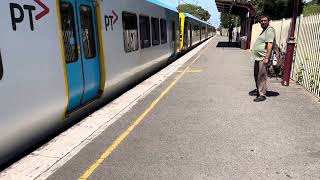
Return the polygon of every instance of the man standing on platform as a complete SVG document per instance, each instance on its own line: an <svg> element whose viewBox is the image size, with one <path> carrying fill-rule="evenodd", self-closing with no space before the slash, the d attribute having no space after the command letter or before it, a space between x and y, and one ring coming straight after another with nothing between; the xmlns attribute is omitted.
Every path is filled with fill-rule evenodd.
<svg viewBox="0 0 320 180"><path fill-rule="evenodd" d="M234 30L233 24L231 24L228 30L229 42L232 42L233 38L233 28Z"/></svg>
<svg viewBox="0 0 320 180"><path fill-rule="evenodd" d="M260 102L266 100L267 84L267 66L268 66L272 51L273 47L273 45L275 42L275 29L269 25L270 18L266 15L262 15L260 19L260 23L263 30L257 39L253 47L252 52L252 60L254 60L254 75L256 87L256 89L248 93L252 96L258 96L253 100L256 102Z"/></svg>

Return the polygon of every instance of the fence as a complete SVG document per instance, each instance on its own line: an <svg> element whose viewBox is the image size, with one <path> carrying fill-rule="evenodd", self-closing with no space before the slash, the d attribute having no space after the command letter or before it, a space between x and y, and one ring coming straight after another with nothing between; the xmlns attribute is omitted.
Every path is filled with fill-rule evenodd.
<svg viewBox="0 0 320 180"><path fill-rule="evenodd" d="M292 79L298 83L303 86L309 91L319 98L320 98L320 14L316 15L308 16L304 17L302 16L297 19L296 32L295 36L297 42L295 51L293 68L292 73ZM276 30L276 42L284 53L286 50L286 44L288 37L291 21L291 19L282 19L284 20L272 21L271 24ZM252 47L254 42L262 31L260 24L256 24L253 26L251 46Z"/></svg>
<svg viewBox="0 0 320 180"><path fill-rule="evenodd" d="M307 89L318 97L320 97L320 90L319 86L320 80L320 14L316 15L308 16L300 18L297 34L297 42L296 53L292 77L296 82L302 85Z"/></svg>

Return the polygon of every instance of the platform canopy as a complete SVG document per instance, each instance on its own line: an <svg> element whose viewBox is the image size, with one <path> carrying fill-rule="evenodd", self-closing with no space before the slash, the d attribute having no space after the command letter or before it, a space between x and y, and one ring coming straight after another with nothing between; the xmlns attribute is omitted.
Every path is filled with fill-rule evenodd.
<svg viewBox="0 0 320 180"><path fill-rule="evenodd" d="M219 12L223 13L227 13L237 15L240 17L241 30L240 35L242 36L246 36L246 49L250 49L251 36L252 26L254 24L254 20L256 15L256 10L249 0L215 0L216 5Z"/></svg>
<svg viewBox="0 0 320 180"><path fill-rule="evenodd" d="M250 0L215 0L219 12L221 12L228 13L238 15L241 13L246 12L246 13L249 12L251 16L255 16L256 14L255 8L254 7L250 2Z"/></svg>

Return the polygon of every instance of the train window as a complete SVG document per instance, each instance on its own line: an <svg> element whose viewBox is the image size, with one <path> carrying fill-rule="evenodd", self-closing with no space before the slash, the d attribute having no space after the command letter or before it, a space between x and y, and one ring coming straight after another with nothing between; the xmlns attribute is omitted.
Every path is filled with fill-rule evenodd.
<svg viewBox="0 0 320 180"><path fill-rule="evenodd" d="M94 33L93 18L92 16L93 12L91 7L90 6L82 5L80 7L80 12L81 28L81 32L83 48L84 54L86 59L96 57L96 49Z"/></svg>
<svg viewBox="0 0 320 180"><path fill-rule="evenodd" d="M148 48L151 46L150 31L150 18L147 16L141 16L140 14L139 19L140 35L140 43L141 49Z"/></svg>
<svg viewBox="0 0 320 180"><path fill-rule="evenodd" d="M206 27L203 27L203 32L204 30L205 37L207 37L207 31Z"/></svg>
<svg viewBox="0 0 320 180"><path fill-rule="evenodd" d="M2 79L3 75L3 68L2 61L1 50L0 53L0 81Z"/></svg>
<svg viewBox="0 0 320 180"><path fill-rule="evenodd" d="M152 45L155 46L160 44L160 40L159 25L159 19L157 18L153 18L151 19L152 31Z"/></svg>
<svg viewBox="0 0 320 180"><path fill-rule="evenodd" d="M70 63L75 62L78 60L78 51L77 46L78 48L76 37L75 24L73 7L71 3L63 2L62 1L60 5L61 17L61 24L63 37L64 45L64 49L65 53L66 63Z"/></svg>
<svg viewBox="0 0 320 180"><path fill-rule="evenodd" d="M202 36L201 35L199 26L194 26L195 35L198 37Z"/></svg>
<svg viewBox="0 0 320 180"><path fill-rule="evenodd" d="M167 27L166 20L162 19L160 21L161 37L161 44L163 44L167 43Z"/></svg>
<svg viewBox="0 0 320 180"><path fill-rule="evenodd" d="M176 39L176 35L175 28L176 30L175 21L172 21L172 26L171 24L172 28L172 41L174 41L175 43Z"/></svg>
<svg viewBox="0 0 320 180"><path fill-rule="evenodd" d="M188 26L188 46L192 46L192 26L190 23Z"/></svg>
<svg viewBox="0 0 320 180"><path fill-rule="evenodd" d="M137 18L136 14L125 12L122 13L123 28L124 46L125 53L126 52L130 52L138 50L139 46L138 39L138 33Z"/></svg>
<svg viewBox="0 0 320 180"><path fill-rule="evenodd" d="M203 35L202 39L205 39L206 37L206 27L203 26L202 29L201 35Z"/></svg>

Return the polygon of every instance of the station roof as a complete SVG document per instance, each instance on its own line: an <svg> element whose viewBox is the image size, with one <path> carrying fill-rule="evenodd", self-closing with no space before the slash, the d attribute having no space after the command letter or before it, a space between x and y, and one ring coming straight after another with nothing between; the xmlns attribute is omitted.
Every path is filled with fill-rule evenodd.
<svg viewBox="0 0 320 180"><path fill-rule="evenodd" d="M257 14L256 13L256 11L254 7L250 2L250 0L215 0L219 12L229 13L232 14L236 14L236 15L240 13L241 12L249 12L253 15Z"/></svg>

